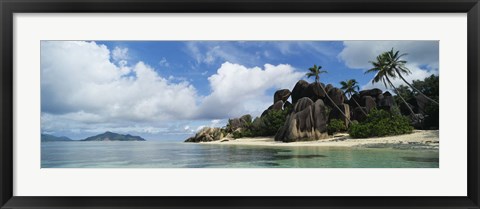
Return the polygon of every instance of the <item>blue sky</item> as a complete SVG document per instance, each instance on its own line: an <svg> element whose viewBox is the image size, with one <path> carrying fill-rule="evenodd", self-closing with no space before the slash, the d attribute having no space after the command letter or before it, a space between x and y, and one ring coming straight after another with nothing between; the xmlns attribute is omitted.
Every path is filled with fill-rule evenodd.
<svg viewBox="0 0 480 209"><path fill-rule="evenodd" d="M63 135L78 139L108 131L135 134L153 140L181 140L191 135L200 128L206 126L223 126L228 118L240 116L247 113L257 116L273 102L273 91L283 88L292 89L297 80L304 78L305 71L314 64L322 66L329 73L322 75L321 82L339 86L339 81L355 78L362 88L385 87L370 84L373 75L363 74L370 66L369 61L382 52L394 48L408 54L405 58L412 73L407 79L422 79L427 76L439 73L438 58L439 43L435 41L74 41L42 41L41 64L42 132L57 135ZM400 79L393 82L401 85Z"/></svg>
<svg viewBox="0 0 480 209"><path fill-rule="evenodd" d="M356 79L361 83L367 83L370 79L372 75L364 75L363 71L349 69L337 55L343 50L343 42L338 41L320 42L300 42L296 41L286 42L260 42L256 41L234 42L218 42L214 41L196 42L172 41L153 42L145 41L116 42L108 41L100 41L96 43L106 45L109 49L122 48L128 48L128 62L135 63L141 61L155 68L156 72L162 76L167 78L172 76L178 79L188 79L197 89L203 95L207 95L210 91L207 78L215 73L220 65L225 62L240 64L249 68L257 66L263 66L266 62L273 65L284 64L288 64L293 66L300 71L306 70L314 64L320 65L331 73L322 76L322 82L332 83L337 86L339 81L346 78L346 74ZM193 48L197 48L203 57L197 57ZM211 58L207 55L210 50Z"/></svg>

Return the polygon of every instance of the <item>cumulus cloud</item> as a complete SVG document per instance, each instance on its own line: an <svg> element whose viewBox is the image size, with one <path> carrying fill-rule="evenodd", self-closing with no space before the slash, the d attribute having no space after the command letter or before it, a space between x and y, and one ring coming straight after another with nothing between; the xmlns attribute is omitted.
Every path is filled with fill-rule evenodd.
<svg viewBox="0 0 480 209"><path fill-rule="evenodd" d="M235 117L248 113L257 115L272 103L272 96L266 92L282 88L292 88L297 80L302 77L303 73L297 72L292 66L284 64L276 65L265 64L263 68L257 67L249 68L242 65L228 62L223 63L214 74L207 78L211 92L207 95L198 95L196 88L188 80L174 77L161 77L154 68L140 61L132 65L126 63L112 62L117 47L111 51L105 46L94 42L72 41L42 41L41 46L41 116L43 132L87 132L96 133L108 130L121 132L154 134L159 133L190 133L202 125L217 126L223 126L226 118Z"/></svg>
<svg viewBox="0 0 480 209"><path fill-rule="evenodd" d="M225 62L221 66L216 73L208 78L212 92L211 94L205 97L200 108L201 117L214 118L221 118L220 116L238 117L239 115L247 113L257 114L272 104L272 97L266 95L267 90L273 89L292 88L295 84L304 74L296 71L292 66L283 64L275 66L270 64L265 64L263 69L259 67L248 68L242 65Z"/></svg>
<svg viewBox="0 0 480 209"><path fill-rule="evenodd" d="M372 65L368 61L374 61L376 57L383 52L393 49L398 50L402 53L407 53L407 55L402 58L408 61L407 66L413 74L405 76L406 80L410 82L413 80L421 80L433 74L439 75L439 45L438 41L343 41L344 49L339 53L338 58L343 61L349 68L365 70L370 69ZM362 89L375 88L385 89L385 86L381 83L372 84L371 81L362 86ZM401 79L398 78L391 81L396 85L404 84ZM372 78L374 75L372 72Z"/></svg>
<svg viewBox="0 0 480 209"><path fill-rule="evenodd" d="M128 48L125 48L115 47L113 51L112 52L112 59L116 61L127 60L128 58Z"/></svg>
<svg viewBox="0 0 480 209"><path fill-rule="evenodd" d="M194 106L197 95L195 88L187 82L174 83L161 77L150 67L142 62L128 67L120 67L110 62L110 52L104 45L98 45L94 42L47 41L42 43L41 64L41 79L42 113L52 116L58 116L57 119L68 119L80 123L105 123L113 121L158 121L190 118L195 110Z"/></svg>

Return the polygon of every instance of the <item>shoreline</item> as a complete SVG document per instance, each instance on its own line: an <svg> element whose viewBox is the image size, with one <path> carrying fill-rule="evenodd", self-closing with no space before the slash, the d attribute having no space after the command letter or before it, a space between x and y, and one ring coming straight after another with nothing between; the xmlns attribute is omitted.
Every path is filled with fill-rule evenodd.
<svg viewBox="0 0 480 209"><path fill-rule="evenodd" d="M262 137L244 138L234 139L224 138L218 141L206 142L201 142L198 144L208 144L231 145L263 146L299 147L353 147L376 148L412 149L419 149L438 150L439 146L439 130L415 130L410 134L392 136L354 139L345 133L340 133L335 135L330 138L320 140L312 141L292 142L288 143L276 141L275 142L273 137Z"/></svg>

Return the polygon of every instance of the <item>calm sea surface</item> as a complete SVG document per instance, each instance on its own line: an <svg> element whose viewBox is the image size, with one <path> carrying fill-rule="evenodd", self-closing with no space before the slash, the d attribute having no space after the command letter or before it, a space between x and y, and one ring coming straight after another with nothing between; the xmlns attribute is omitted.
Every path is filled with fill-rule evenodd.
<svg viewBox="0 0 480 209"><path fill-rule="evenodd" d="M345 148L323 147L271 147L228 145L215 145L175 142L158 142L154 141L138 142L108 142L41 142L41 168L48 168L287 168L424 168L439 168L439 155L437 150L404 150L381 148Z"/></svg>

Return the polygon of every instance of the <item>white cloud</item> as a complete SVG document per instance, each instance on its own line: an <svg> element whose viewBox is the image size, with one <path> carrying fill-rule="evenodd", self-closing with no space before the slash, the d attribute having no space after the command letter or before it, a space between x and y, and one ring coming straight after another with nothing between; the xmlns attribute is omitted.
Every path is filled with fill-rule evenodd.
<svg viewBox="0 0 480 209"><path fill-rule="evenodd" d="M266 95L267 90L273 89L292 88L295 84L304 74L296 71L292 66L283 64L275 66L269 64L265 64L263 69L259 67L248 68L242 65L225 62L221 66L216 73L208 78L213 93L204 98L200 111L203 117L219 118L225 115L232 117L237 117L243 114L257 114L262 111L272 103L272 95Z"/></svg>
<svg viewBox="0 0 480 209"><path fill-rule="evenodd" d="M298 80L302 77L303 73L298 72L290 65L276 65L265 64L263 68L258 67L248 68L242 65L226 62L212 75L208 78L211 94L203 96L198 95L196 89L185 79L174 77L162 78L153 68L142 62L131 65L127 63L114 63L110 61L113 55L107 47L94 42L58 41L44 41L41 45L41 75L42 131L47 132L56 131L66 133L98 133L108 130L113 131L155 134L156 133L190 133L197 129L199 125L218 126L223 126L227 118L240 116L244 114L258 115L272 103L272 96L268 91L284 88L291 89ZM206 120L211 121L201 124L197 122Z"/></svg>
<svg viewBox="0 0 480 209"><path fill-rule="evenodd" d="M338 56L339 59L344 61L347 67L355 69L367 70L373 66L368 61L374 61L378 55L393 48L401 53L407 53L407 55L402 58L408 61L407 66L412 73L404 77L410 82L413 80L421 80L433 74L438 75L439 57L439 46L438 41L344 41L344 48ZM361 89L378 88L385 90L385 87L383 83L372 84L370 80L369 82L363 85ZM397 86L404 83L400 78L392 79L392 83ZM372 72L371 77L375 76Z"/></svg>
<svg viewBox="0 0 480 209"><path fill-rule="evenodd" d="M128 48L125 48L115 47L113 51L112 52L112 59L116 61L127 60L128 58Z"/></svg>
<svg viewBox="0 0 480 209"><path fill-rule="evenodd" d="M349 68L367 69L371 68L371 63L368 61L374 61L376 57L383 52L391 50L393 48L401 53L408 53L403 58L411 64L418 65L426 64L433 68L438 68L439 54L439 46L438 41L344 41L344 48L338 56Z"/></svg>
<svg viewBox="0 0 480 209"><path fill-rule="evenodd" d="M159 65L163 67L167 67L167 69L170 65L170 64L166 58L164 57L163 56L159 62Z"/></svg>
<svg viewBox="0 0 480 209"><path fill-rule="evenodd" d="M88 123L96 122L101 123L116 121L162 121L172 119L179 119L190 118L195 111L195 104L197 96L195 88L187 82L173 83L161 77L149 66L141 62L129 67L119 67L109 61L109 50L103 45L98 45L93 42L48 41L42 43L41 66L41 76L42 112L64 119L68 118L73 121Z"/></svg>

